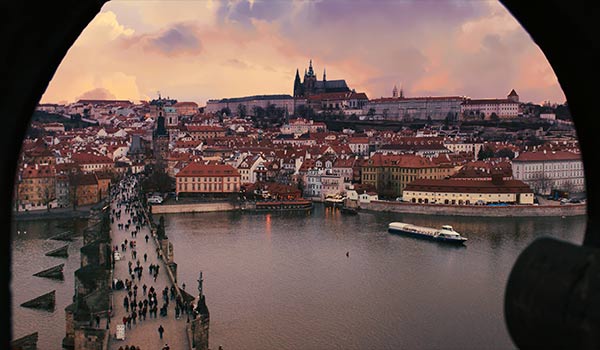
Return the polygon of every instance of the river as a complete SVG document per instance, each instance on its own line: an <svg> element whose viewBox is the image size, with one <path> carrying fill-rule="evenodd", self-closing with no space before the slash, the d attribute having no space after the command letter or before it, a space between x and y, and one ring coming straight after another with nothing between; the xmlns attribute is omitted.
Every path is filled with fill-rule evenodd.
<svg viewBox="0 0 600 350"><path fill-rule="evenodd" d="M338 210L316 205L311 213L287 213L253 214L234 212L165 215L166 231L174 247L180 285L185 282L186 291L196 295L198 273L203 270L205 295L210 312L210 345L214 350L221 344L225 350L242 349L514 349L504 323L503 312L503 296L508 275L519 253L537 237L548 236L577 243L582 241L585 225L585 217L549 218L474 218L362 212L357 216L344 216ZM41 332L39 344L54 343L39 348L56 349L53 344L64 336L64 308L72 296L72 256L68 258L63 284L29 276L60 261L42 254L63 242L45 240L50 234L35 234L35 230L48 231L42 222L30 222L27 236L15 235L13 281L13 288L25 289L30 294L15 296L15 337L40 329L55 328L60 337ZM465 247L456 247L389 234L386 227L390 221L401 221L433 227L449 224L469 238ZM20 308L19 303L51 288L57 289L57 309L54 315ZM71 248L81 246L80 241L74 241Z"/></svg>

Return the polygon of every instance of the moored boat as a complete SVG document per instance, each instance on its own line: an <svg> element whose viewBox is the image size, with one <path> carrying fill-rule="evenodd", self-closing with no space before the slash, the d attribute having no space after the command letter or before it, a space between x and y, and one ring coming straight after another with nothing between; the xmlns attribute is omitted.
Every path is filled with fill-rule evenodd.
<svg viewBox="0 0 600 350"><path fill-rule="evenodd" d="M400 222L391 222L388 227L388 231L391 233L403 234L419 238L427 239L441 242L457 244L463 244L467 239L454 230L452 226L448 225L443 225L440 229L418 226Z"/></svg>
<svg viewBox="0 0 600 350"><path fill-rule="evenodd" d="M340 210L342 214L353 215L357 215L358 213L358 211L354 208L343 206Z"/></svg>

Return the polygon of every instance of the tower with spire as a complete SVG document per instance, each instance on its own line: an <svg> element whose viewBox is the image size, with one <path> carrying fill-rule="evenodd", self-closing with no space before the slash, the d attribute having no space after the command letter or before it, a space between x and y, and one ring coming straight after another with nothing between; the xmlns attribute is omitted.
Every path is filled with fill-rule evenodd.
<svg viewBox="0 0 600 350"><path fill-rule="evenodd" d="M323 93L338 92L349 92L351 91L344 80L327 80L326 73L326 69L323 70L323 77L322 81L317 80L317 77L314 70L311 59L309 62L309 67L305 71L302 82L300 79L299 70L297 69L294 81L294 98L306 98L311 95Z"/></svg>
<svg viewBox="0 0 600 350"><path fill-rule="evenodd" d="M394 85L392 92L392 97L396 98L397 96L398 98L398 90L396 85Z"/></svg>

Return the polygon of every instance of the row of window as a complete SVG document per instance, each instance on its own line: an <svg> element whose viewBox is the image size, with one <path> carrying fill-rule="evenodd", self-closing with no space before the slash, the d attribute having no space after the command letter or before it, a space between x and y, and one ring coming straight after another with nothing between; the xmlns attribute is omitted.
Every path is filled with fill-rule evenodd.
<svg viewBox="0 0 600 350"><path fill-rule="evenodd" d="M220 191L224 190L228 191L237 190L237 186L234 184L222 184L204 183L200 184L192 183L189 188L189 190L194 191ZM188 191L188 184L183 184L179 183L178 186L179 191Z"/></svg>
<svg viewBox="0 0 600 350"><path fill-rule="evenodd" d="M224 182L222 181L229 182L234 182L237 177L185 177L181 178L178 178L178 182Z"/></svg>

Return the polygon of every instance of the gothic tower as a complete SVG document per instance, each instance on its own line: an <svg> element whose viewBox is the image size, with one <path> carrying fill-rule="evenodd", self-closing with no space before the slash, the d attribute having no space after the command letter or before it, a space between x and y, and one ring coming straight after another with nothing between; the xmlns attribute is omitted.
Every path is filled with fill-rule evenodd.
<svg viewBox="0 0 600 350"><path fill-rule="evenodd" d="M309 66L307 73L305 73L303 84L304 88L305 97L311 94L315 93L316 87L316 83L317 79L313 69L312 62L310 59Z"/></svg>
<svg viewBox="0 0 600 350"><path fill-rule="evenodd" d="M303 95L303 87L300 78L298 69L297 69L295 78L294 83L294 92L293 96L296 97L302 97Z"/></svg>
<svg viewBox="0 0 600 350"><path fill-rule="evenodd" d="M396 85L394 85L392 93L392 97L396 98L397 96L398 98L398 90Z"/></svg>

